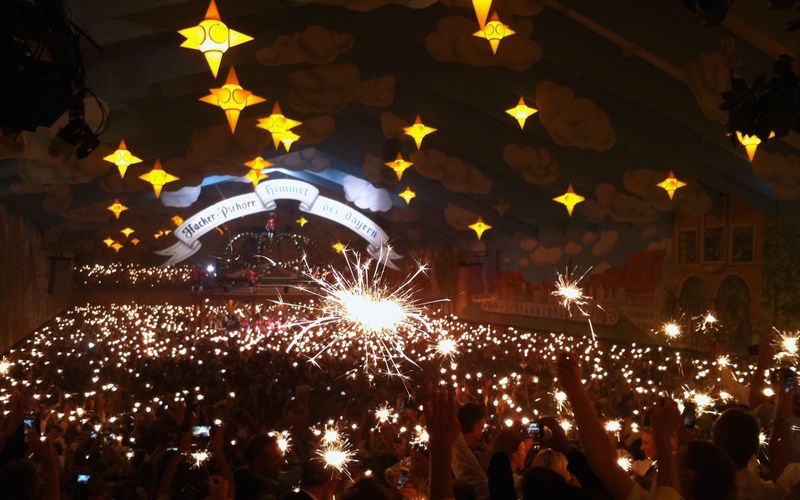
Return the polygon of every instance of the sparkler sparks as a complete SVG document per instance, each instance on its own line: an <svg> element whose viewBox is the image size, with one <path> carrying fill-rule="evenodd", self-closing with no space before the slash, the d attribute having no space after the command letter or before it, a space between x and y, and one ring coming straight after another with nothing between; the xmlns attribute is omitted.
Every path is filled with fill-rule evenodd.
<svg viewBox="0 0 800 500"><path fill-rule="evenodd" d="M271 431L268 436L275 437L276 443L284 457L291 448L291 444L292 440L290 434L288 430L282 431Z"/></svg>
<svg viewBox="0 0 800 500"><path fill-rule="evenodd" d="M800 332L783 332L775 330L779 335L777 341L775 359L779 362L792 362L797 361L800 350Z"/></svg>
<svg viewBox="0 0 800 500"><path fill-rule="evenodd" d="M363 358L363 371L379 370L390 376L404 377L401 368L403 361L419 366L405 351L405 344L410 338L429 337L431 329L430 321L425 312L425 306L432 303L421 303L415 298L416 290L413 285L415 279L428 271L422 264L397 287L390 286L385 275L386 266L392 249L382 250L378 258L362 261L358 253L346 250L341 253L345 258L344 272L331 267L328 279L317 277L309 271L306 275L316 288L298 287L301 291L309 293L316 297L318 303L291 305L312 313L312 319L298 319L289 327L299 327L299 331L289 345L287 351L302 343L309 333L324 331L327 337L321 350L310 359L316 363L317 358L327 350L340 343L356 348Z"/></svg>
<svg viewBox="0 0 800 500"><path fill-rule="evenodd" d="M436 353L443 357L447 358L451 358L457 354L458 354L458 346L456 342L453 338L447 336L443 336L437 341L436 346Z"/></svg>
<svg viewBox="0 0 800 500"><path fill-rule="evenodd" d="M591 316L586 309L592 297L586 295L579 284L592 268L588 268L582 275L576 279L571 279L570 275L572 274L569 269L566 269L564 274L557 273L556 289L551 294L558 299L560 304L566 309L568 315L572 317L572 308L573 306L579 311L581 315L587 318L593 341L596 341L596 337L591 320Z"/></svg>
<svg viewBox="0 0 800 500"><path fill-rule="evenodd" d="M387 404L383 404L374 411L374 415L378 425L382 425L390 423L396 423L399 417L399 415Z"/></svg>
<svg viewBox="0 0 800 500"><path fill-rule="evenodd" d="M204 450L198 450L188 454L192 460L192 468L200 468L210 459L211 455L208 451Z"/></svg>
<svg viewBox="0 0 800 500"><path fill-rule="evenodd" d="M712 333L719 329L719 320L710 310L703 315L694 319L700 322L699 326L700 330L704 333Z"/></svg>
<svg viewBox="0 0 800 500"><path fill-rule="evenodd" d="M661 326L660 332L669 340L674 340L678 338L682 335L682 331L681 327L677 322L673 321L668 321Z"/></svg>

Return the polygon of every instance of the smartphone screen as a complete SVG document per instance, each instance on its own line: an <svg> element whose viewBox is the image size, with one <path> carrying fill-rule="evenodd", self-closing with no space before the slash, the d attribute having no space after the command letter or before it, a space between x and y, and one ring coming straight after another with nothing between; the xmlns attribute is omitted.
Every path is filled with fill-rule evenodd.
<svg viewBox="0 0 800 500"><path fill-rule="evenodd" d="M794 393L796 388L797 378L797 373L791 370L786 370L784 373L784 393L789 394Z"/></svg>
<svg viewBox="0 0 800 500"><path fill-rule="evenodd" d="M537 421L538 422L533 422L528 425L527 431L528 435L533 438L540 439L544 436L544 431L541 423Z"/></svg>
<svg viewBox="0 0 800 500"><path fill-rule="evenodd" d="M81 473L77 474L76 480L77 484L87 484L91 478L91 474L79 474Z"/></svg>
<svg viewBox="0 0 800 500"><path fill-rule="evenodd" d="M406 485L408 481L409 477L409 473L405 471L401 471L398 478L397 483L398 488L404 488Z"/></svg>
<svg viewBox="0 0 800 500"><path fill-rule="evenodd" d="M696 405L693 403L684 403L683 419L683 423L684 427L689 428L694 428L696 423Z"/></svg>
<svg viewBox="0 0 800 500"><path fill-rule="evenodd" d="M200 425L198 426L193 426L192 436L197 437L209 438L211 434L211 425Z"/></svg>

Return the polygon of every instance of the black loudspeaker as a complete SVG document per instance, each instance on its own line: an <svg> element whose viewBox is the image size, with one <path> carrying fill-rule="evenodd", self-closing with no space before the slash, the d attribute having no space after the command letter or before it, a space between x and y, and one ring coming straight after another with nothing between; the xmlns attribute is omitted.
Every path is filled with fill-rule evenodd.
<svg viewBox="0 0 800 500"><path fill-rule="evenodd" d="M48 294L53 295L61 295L69 292L72 285L72 270L73 266L72 259L57 257L50 257L49 261Z"/></svg>

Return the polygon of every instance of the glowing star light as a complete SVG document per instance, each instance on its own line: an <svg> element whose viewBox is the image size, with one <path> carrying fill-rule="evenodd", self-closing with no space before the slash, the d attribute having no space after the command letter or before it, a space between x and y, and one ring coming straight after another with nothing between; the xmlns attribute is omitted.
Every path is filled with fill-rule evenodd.
<svg viewBox="0 0 800 500"><path fill-rule="evenodd" d="M117 198L113 203L106 208L114 214L116 219L119 219L120 215L123 211L128 210L128 207L121 204Z"/></svg>
<svg viewBox="0 0 800 500"><path fill-rule="evenodd" d="M404 171L413 166L413 163L408 161L403 158L401 153L398 152L396 159L392 161L384 163L385 165L394 171L396 175L398 180L401 180L403 175Z"/></svg>
<svg viewBox="0 0 800 500"><path fill-rule="evenodd" d="M121 178L124 178L127 169L130 165L142 162L141 159L131 154L131 153L127 148L124 140L121 140L117 150L102 159L116 165L120 174Z"/></svg>
<svg viewBox="0 0 800 500"><path fill-rule="evenodd" d="M275 149L278 149L280 143L283 143L287 153L292 144L301 137L290 130L302 124L302 122L288 118L282 113L279 103L275 103L272 114L266 117L258 119L257 127L267 130L271 135L273 139Z"/></svg>
<svg viewBox="0 0 800 500"><path fill-rule="evenodd" d="M127 227L119 231L126 236L124 237L129 238L130 234L131 234L136 231L135 230L129 227Z"/></svg>
<svg viewBox="0 0 800 500"><path fill-rule="evenodd" d="M114 238L113 240L110 236L103 240L103 242L107 247L111 248L111 247L115 242Z"/></svg>
<svg viewBox="0 0 800 500"><path fill-rule="evenodd" d="M184 220L181 216L177 215L175 215L170 219L176 227L181 225L182 223L183 225Z"/></svg>
<svg viewBox="0 0 800 500"><path fill-rule="evenodd" d="M225 112L232 134L235 130L239 117L243 108L267 101L264 98L257 96L250 91L241 87L233 67L231 67L227 76L225 84L222 87L209 89L212 93L199 99L199 100L220 108Z"/></svg>
<svg viewBox="0 0 800 500"><path fill-rule="evenodd" d="M743 134L739 131L736 131L736 136L741 145L744 146L749 160L752 162L756 153L757 148L762 143L761 139L757 135L753 134L754 135ZM775 133L770 131L769 138L773 138L775 135Z"/></svg>
<svg viewBox="0 0 800 500"><path fill-rule="evenodd" d="M516 33L511 28L500 21L497 13L493 13L490 21L478 31L473 34L473 36L486 39L489 41L493 54L496 54L501 40L506 37L514 35Z"/></svg>
<svg viewBox="0 0 800 500"><path fill-rule="evenodd" d="M331 246L336 252L337 253L341 254L347 246L339 241L338 241L331 245Z"/></svg>
<svg viewBox="0 0 800 500"><path fill-rule="evenodd" d="M472 0L473 8L479 25L482 29L486 25L486 21L492 4L492 0Z"/></svg>
<svg viewBox="0 0 800 500"><path fill-rule="evenodd" d="M574 207L581 202L585 201L585 197L575 193L574 189L571 183L570 183L565 193L557 197L553 198L553 201L563 204L566 208L569 216L571 217L573 213Z"/></svg>
<svg viewBox="0 0 800 500"><path fill-rule="evenodd" d="M405 135L412 137L415 141L418 150L420 150L423 139L430 134L437 131L437 129L426 125L421 121L420 115L417 115L414 124L403 128Z"/></svg>
<svg viewBox="0 0 800 500"><path fill-rule="evenodd" d="M480 216L477 221L472 224L467 226L467 227L475 232L477 236L478 240L480 240L482 236L485 231L492 229L492 226L484 222Z"/></svg>
<svg viewBox="0 0 800 500"><path fill-rule="evenodd" d="M247 174L246 173L244 177L248 179L252 182L254 189L256 188L261 180L268 178L268 175L263 173L259 170L249 170Z"/></svg>
<svg viewBox="0 0 800 500"><path fill-rule="evenodd" d="M308 222L309 221L302 216L300 218L295 221L301 226L299 227L303 228Z"/></svg>
<svg viewBox="0 0 800 500"><path fill-rule="evenodd" d="M529 107L525 102L523 97L520 97L518 104L514 107L507 110L505 112L517 120L521 129L523 129L527 119L534 114L539 111L535 108Z"/></svg>
<svg viewBox="0 0 800 500"><path fill-rule="evenodd" d="M133 238L132 240L131 238L131 243L135 246L137 246L140 242L141 241L137 238Z"/></svg>
<svg viewBox="0 0 800 500"><path fill-rule="evenodd" d="M670 199L674 199L673 198L675 191L687 185L686 183L676 178L672 170L670 170L668 176L662 181L656 185L660 187L666 191Z"/></svg>
<svg viewBox="0 0 800 500"><path fill-rule="evenodd" d="M165 184L179 180L180 178L164 171L159 159L157 159L151 171L139 176L139 178L151 184L152 185L157 198L159 198L163 187Z"/></svg>
<svg viewBox="0 0 800 500"><path fill-rule="evenodd" d="M406 189L402 192L398 194L398 196L404 199L407 205L408 205L413 198L416 197L416 193L409 188L411 187L406 187Z"/></svg>
<svg viewBox="0 0 800 500"><path fill-rule="evenodd" d="M124 247L125 246L120 243L115 241L111 246L115 251L117 253L118 253L120 249Z"/></svg>
<svg viewBox="0 0 800 500"><path fill-rule="evenodd" d="M253 38L249 36L231 29L221 20L220 15L214 0L211 0L204 19L197 25L179 31L186 39L180 46L191 49L200 50L205 57L214 77L216 78L223 54L231 47L253 40Z"/></svg>

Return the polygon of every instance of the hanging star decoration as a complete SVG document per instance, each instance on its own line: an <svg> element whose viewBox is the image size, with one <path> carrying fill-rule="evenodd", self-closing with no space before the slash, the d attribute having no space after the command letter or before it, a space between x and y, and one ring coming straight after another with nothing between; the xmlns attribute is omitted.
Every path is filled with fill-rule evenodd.
<svg viewBox="0 0 800 500"><path fill-rule="evenodd" d="M152 170L138 177L152 185L157 198L159 198L163 187L165 184L179 180L180 178L169 173L164 170L159 160L157 158Z"/></svg>
<svg viewBox="0 0 800 500"><path fill-rule="evenodd" d="M501 40L506 37L514 35L516 32L507 25L501 22L496 12L493 13L490 21L478 31L472 35L479 38L484 38L488 40L493 53L496 54Z"/></svg>
<svg viewBox="0 0 800 500"><path fill-rule="evenodd" d="M506 110L507 115L508 114L517 120L521 129L523 129L527 119L534 114L539 111L535 108L529 107L525 102L523 97L520 97L518 104L514 107Z"/></svg>
<svg viewBox="0 0 800 500"><path fill-rule="evenodd" d="M412 199L416 197L416 193L409 188L411 187L406 187L404 191L398 194L398 196L404 199L407 205L409 204Z"/></svg>
<svg viewBox="0 0 800 500"><path fill-rule="evenodd" d="M124 237L129 238L130 234L131 234L136 231L135 230L129 227L127 227L119 231L126 236Z"/></svg>
<svg viewBox="0 0 800 500"><path fill-rule="evenodd" d="M686 183L677 179L674 174L672 170L670 170L668 176L662 181L656 185L660 187L666 191L670 199L673 199L674 194L676 190L681 188L687 185Z"/></svg>
<svg viewBox="0 0 800 500"><path fill-rule="evenodd" d="M384 163L385 165L394 171L396 175L398 180L401 180L404 172L414 164L412 162L405 160L400 152L398 152L396 159L392 161Z"/></svg>
<svg viewBox="0 0 800 500"><path fill-rule="evenodd" d="M120 203L119 199L115 199L114 203L108 206L107 210L111 211L115 216L116 219L119 219L121 212L128 210L128 207Z"/></svg>
<svg viewBox="0 0 800 500"><path fill-rule="evenodd" d="M170 220L173 222L176 227L181 225L182 223L183 225L184 220L181 216L177 215L174 215Z"/></svg>
<svg viewBox="0 0 800 500"><path fill-rule="evenodd" d="M403 128L405 135L412 137L415 141L418 150L420 150L423 139L430 134L437 131L437 129L426 125L421 121L420 115L417 115L414 124Z"/></svg>
<svg viewBox="0 0 800 500"><path fill-rule="evenodd" d="M117 253L118 253L120 249L124 247L125 246L120 243L115 241L111 246L115 251Z"/></svg>
<svg viewBox="0 0 800 500"><path fill-rule="evenodd" d="M268 174L263 173L263 170L273 166L273 163L260 156L258 156L252 160L246 162L243 164L251 169L243 176L252 182L254 189L257 187L260 181L269 178Z"/></svg>
<svg viewBox="0 0 800 500"><path fill-rule="evenodd" d="M752 162L756 153L757 148L761 144L762 140L755 134L751 135L744 134L740 131L736 131L736 136L740 144L745 147L746 152L749 160ZM774 131L769 134L768 138L776 137Z"/></svg>
<svg viewBox="0 0 800 500"><path fill-rule="evenodd" d="M493 0L472 0L473 7L479 26L483 29L486 23L491 6Z"/></svg>
<svg viewBox="0 0 800 500"><path fill-rule="evenodd" d="M107 238L103 240L103 242L106 246L110 248L115 242L116 241L109 236Z"/></svg>
<svg viewBox="0 0 800 500"><path fill-rule="evenodd" d="M302 216L300 218L295 221L301 226L299 227L303 228L308 222L309 221Z"/></svg>
<svg viewBox="0 0 800 500"><path fill-rule="evenodd" d="M234 68L230 67L225 83L222 87L209 89L212 94L199 98L200 101L219 107L224 111L232 133L234 133L242 110L246 107L261 103L267 100L254 94L249 90L242 88L239 82Z"/></svg>
<svg viewBox="0 0 800 500"><path fill-rule="evenodd" d="M474 231L476 233L478 240L481 240L483 233L488 230L492 229L492 226L488 224L483 221L482 217L478 217L477 221L467 227Z"/></svg>
<svg viewBox="0 0 800 500"><path fill-rule="evenodd" d="M211 0L204 19L197 25L177 31L187 39L180 46L187 48L202 51L214 76L216 78L223 54L231 47L253 40L250 36L231 29L222 21L215 2Z"/></svg>
<svg viewBox="0 0 800 500"><path fill-rule="evenodd" d="M571 217L573 213L574 207L579 203L585 201L585 197L575 193L574 189L571 183L570 183L565 193L557 197L553 198L553 201L563 204L566 208L569 216Z"/></svg>
<svg viewBox="0 0 800 500"><path fill-rule="evenodd" d="M283 114L279 104L276 101L271 115L258 119L257 127L267 130L272 136L275 149L278 150L279 144L283 144L287 152L293 143L300 139L300 136L293 132L292 129L303 124L302 122L288 118Z"/></svg>
<svg viewBox="0 0 800 500"><path fill-rule="evenodd" d="M140 242L141 241L137 238L134 238L129 241L135 246L137 246Z"/></svg>
<svg viewBox="0 0 800 500"><path fill-rule="evenodd" d="M337 253L341 254L342 252L346 247L347 246L339 241L338 241L331 245L331 246L336 252Z"/></svg>
<svg viewBox="0 0 800 500"><path fill-rule="evenodd" d="M500 198L497 203L493 206L493 209L497 211L500 215L501 216L503 216L510 207L507 203L503 198Z"/></svg>
<svg viewBox="0 0 800 500"><path fill-rule="evenodd" d="M142 160L131 153L127 148L124 139L121 140L117 150L111 154L103 158L103 160L107 161L117 166L121 178L124 178L127 169L130 165L142 162Z"/></svg>

